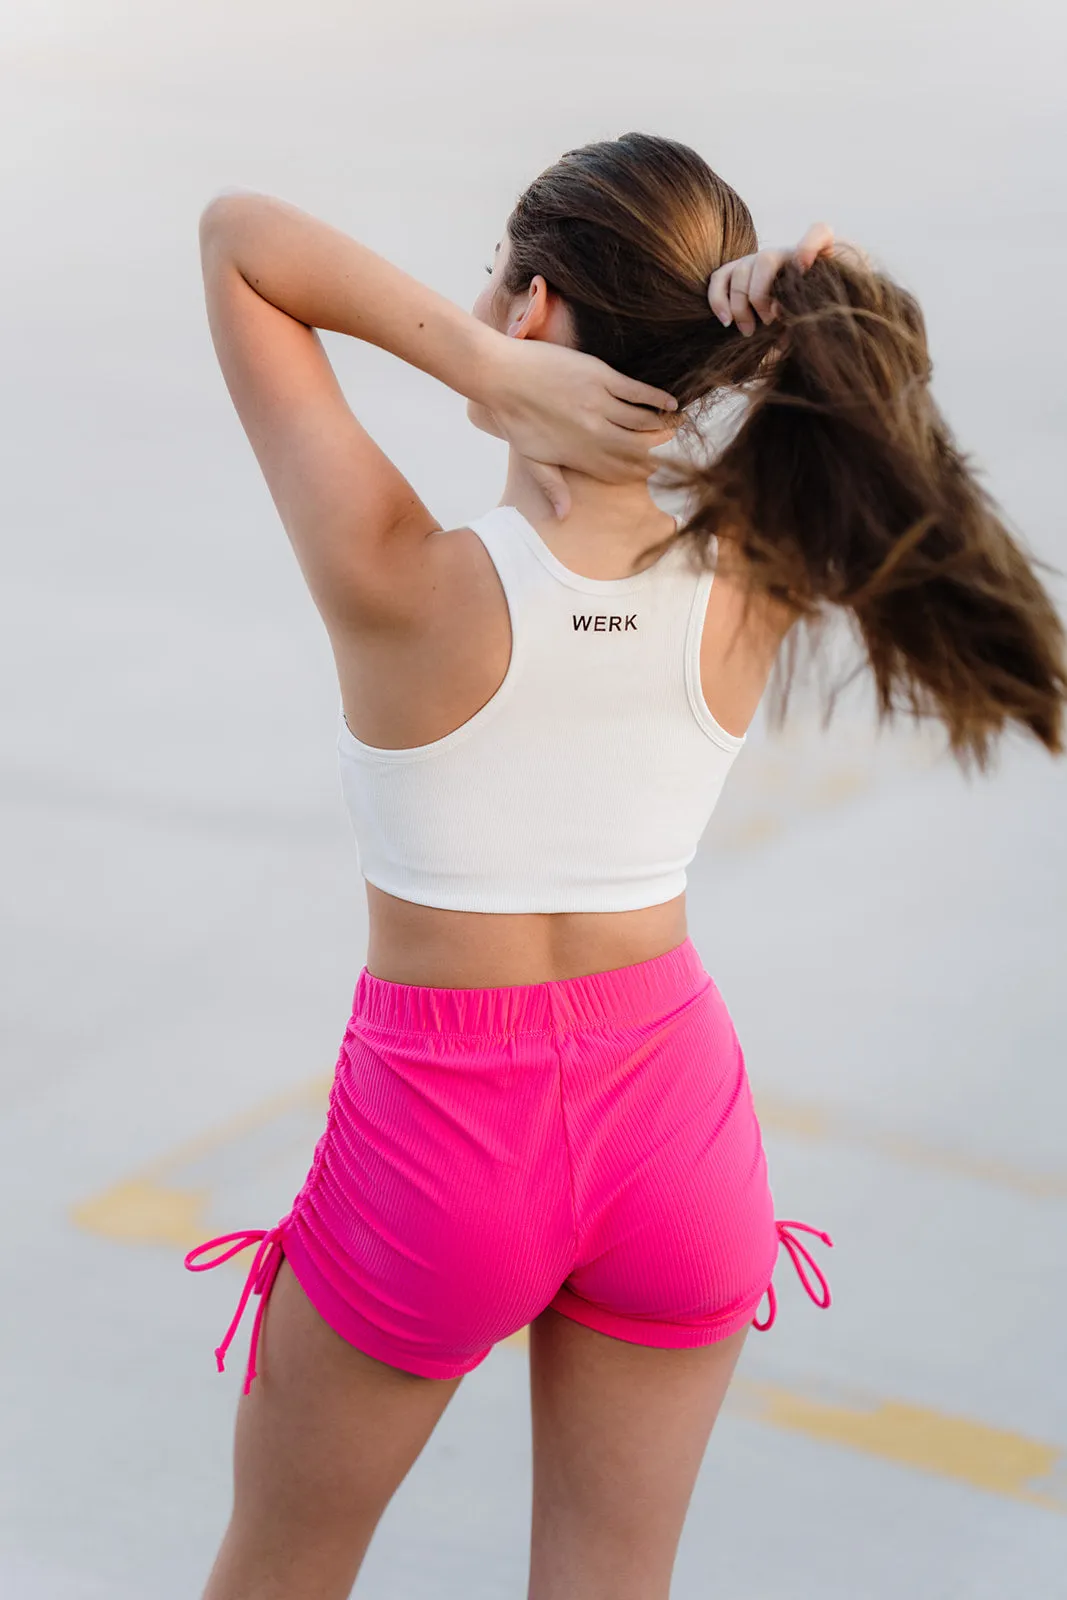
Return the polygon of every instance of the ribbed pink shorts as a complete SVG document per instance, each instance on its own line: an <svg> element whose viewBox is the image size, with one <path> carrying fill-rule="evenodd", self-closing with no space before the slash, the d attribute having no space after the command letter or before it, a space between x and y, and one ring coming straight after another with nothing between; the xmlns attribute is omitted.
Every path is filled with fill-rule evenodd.
<svg viewBox="0 0 1067 1600"><path fill-rule="evenodd" d="M292 1210L274 1229L227 1235L200 1246L185 1259L192 1270L204 1270L256 1242L259 1247L230 1330L218 1350L219 1367L250 1294L261 1294L245 1386L254 1378L259 1319L283 1253L315 1309L340 1336L371 1357L416 1374L445 1380L469 1372L501 1341L549 1307L603 1334L662 1349L701 1346L724 1338L754 1320L784 1241L813 1299L829 1304L825 1279L791 1230L806 1224L776 1222L764 1154L741 1049L724 1002L689 939L656 959L563 981L487 989L449 989L395 984L361 970L336 1068L325 1129ZM814 1290L801 1259L821 1285Z"/></svg>

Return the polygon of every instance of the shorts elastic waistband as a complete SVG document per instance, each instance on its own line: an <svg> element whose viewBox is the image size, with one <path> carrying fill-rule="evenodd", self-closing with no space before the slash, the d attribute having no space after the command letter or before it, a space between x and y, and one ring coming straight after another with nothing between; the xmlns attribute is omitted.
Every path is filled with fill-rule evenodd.
<svg viewBox="0 0 1067 1600"><path fill-rule="evenodd" d="M460 1033L466 1035L512 1035L516 1033L562 1032L604 1023L612 1026L650 1022L712 983L690 938L682 943L657 957L638 963L568 979L494 988L455 989L400 984L373 976L365 967L361 970L354 993L353 1014L374 1027L400 1032Z"/></svg>

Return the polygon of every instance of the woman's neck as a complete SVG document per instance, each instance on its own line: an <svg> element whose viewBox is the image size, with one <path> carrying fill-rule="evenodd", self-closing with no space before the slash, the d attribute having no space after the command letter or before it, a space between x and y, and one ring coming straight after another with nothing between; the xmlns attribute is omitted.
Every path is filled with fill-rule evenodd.
<svg viewBox="0 0 1067 1600"><path fill-rule="evenodd" d="M508 473L500 504L514 505L533 526L562 564L591 577L625 576L639 559L642 567L657 557L643 554L651 547L670 538L675 528L674 519L657 505L643 481L613 485L569 469L563 469L573 508L561 522L530 472L526 459L513 449L509 453Z"/></svg>

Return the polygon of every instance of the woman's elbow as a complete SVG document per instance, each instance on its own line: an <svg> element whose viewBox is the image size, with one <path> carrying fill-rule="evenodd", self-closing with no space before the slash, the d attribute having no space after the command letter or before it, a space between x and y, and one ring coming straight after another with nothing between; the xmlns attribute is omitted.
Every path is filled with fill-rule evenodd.
<svg viewBox="0 0 1067 1600"><path fill-rule="evenodd" d="M199 239L202 252L211 247L217 246L219 242L228 236L232 237L234 228L247 208L248 202L259 198L250 192L236 188L219 191L205 206L199 216Z"/></svg>

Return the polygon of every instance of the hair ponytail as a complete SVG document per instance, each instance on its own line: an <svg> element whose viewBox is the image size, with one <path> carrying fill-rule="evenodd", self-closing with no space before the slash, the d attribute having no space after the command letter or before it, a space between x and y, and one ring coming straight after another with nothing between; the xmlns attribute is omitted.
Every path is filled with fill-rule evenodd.
<svg viewBox="0 0 1067 1600"><path fill-rule="evenodd" d="M748 396L748 412L730 444L711 462L681 466L667 475L694 494L685 532L705 557L715 535L721 561L736 564L752 588L783 602L808 621L841 607L853 618L873 674L880 712L939 717L959 760L987 764L994 740L1011 722L1023 726L1051 752L1062 751L1065 675L1063 627L1031 561L1007 531L1000 513L968 468L929 392L930 364L922 315L912 296L849 253L818 258L806 272L787 264L774 281L781 316L746 338L714 318L707 301L708 277L719 265L757 250L756 230L744 201L692 149L673 140L632 133L572 150L528 185L509 219L504 289L517 294L539 273L567 305L578 347L631 376L674 393L683 410L737 388Z"/></svg>
<svg viewBox="0 0 1067 1600"><path fill-rule="evenodd" d="M734 556L754 587L812 620L831 606L846 609L855 621L873 676L881 715L936 716L947 729L952 752L963 762L986 766L993 741L1014 721L1054 753L1062 752L1064 700L1067 695L1063 625L1035 570L960 454L929 390L930 364L922 314L913 296L851 256L819 257L806 273L789 263L774 280L779 317L746 339L736 334L730 356L718 339L722 367L747 359L749 409L736 434L715 461L682 469L679 477L695 495L686 533L718 537L727 563Z"/></svg>

